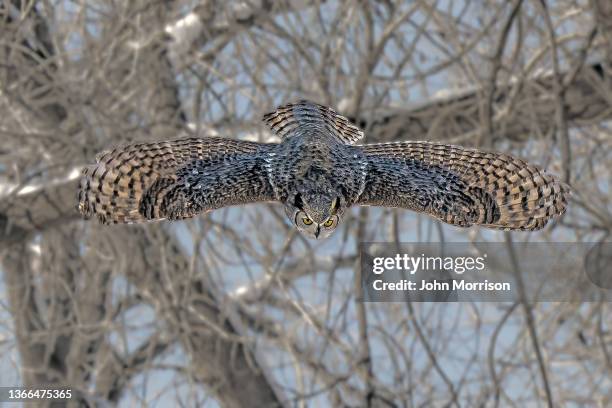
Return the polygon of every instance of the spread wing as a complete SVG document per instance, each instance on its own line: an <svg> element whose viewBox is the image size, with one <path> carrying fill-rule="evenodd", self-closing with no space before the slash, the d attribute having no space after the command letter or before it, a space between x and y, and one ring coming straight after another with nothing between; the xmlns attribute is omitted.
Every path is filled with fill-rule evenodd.
<svg viewBox="0 0 612 408"><path fill-rule="evenodd" d="M438 143L420 142L393 143L361 146L368 162L365 188L356 204L405 208L426 213L444 222L464 227L476 224L492 228L511 230L536 230L544 227L549 220L565 211L570 193L570 187L538 168L510 155L476 150Z"/></svg>
<svg viewBox="0 0 612 408"><path fill-rule="evenodd" d="M304 100L295 103L287 104L279 107L273 112L264 115L263 120L271 129L283 139L288 135L299 133L301 130L310 131L314 129L324 130L342 143L347 144L353 144L363 137L363 132L357 127L349 122L347 118L337 113L331 108L308 101Z"/></svg>
<svg viewBox="0 0 612 408"><path fill-rule="evenodd" d="M258 143L211 137L184 139L154 143L143 143L126 146L104 152L98 156L96 164L86 167L80 182L78 210L85 216L96 216L102 223L130 223L164 219L181 219L191 217L203 212L227 206L275 199L264 164L265 151L273 146Z"/></svg>

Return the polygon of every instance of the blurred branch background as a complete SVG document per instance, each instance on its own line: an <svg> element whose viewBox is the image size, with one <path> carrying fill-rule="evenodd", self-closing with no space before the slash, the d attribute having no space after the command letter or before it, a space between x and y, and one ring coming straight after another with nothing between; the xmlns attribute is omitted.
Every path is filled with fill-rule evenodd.
<svg viewBox="0 0 612 408"><path fill-rule="evenodd" d="M0 319L0 385L66 385L79 391L82 405L285 406L609 406L612 402L612 341L608 303L361 304L354 276L358 270L360 241L482 242L507 240L502 233L478 229L460 230L406 211L356 208L332 238L316 243L299 236L284 220L280 206L264 205L225 209L182 223L106 227L80 220L75 208L78 172L103 149L130 142L212 135L262 141L275 141L259 119L281 103L305 98L334 107L366 130L366 142L433 140L510 152L542 166L568 181L574 189L568 215L538 234L512 234L512 241L591 242L608 240L611 228L612 6L608 0L316 1L158 1L0 0L0 271L4 277Z"/></svg>

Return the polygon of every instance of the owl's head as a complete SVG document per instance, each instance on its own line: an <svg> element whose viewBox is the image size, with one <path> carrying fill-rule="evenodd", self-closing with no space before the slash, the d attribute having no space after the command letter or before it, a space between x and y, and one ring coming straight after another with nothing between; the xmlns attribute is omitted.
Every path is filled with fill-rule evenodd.
<svg viewBox="0 0 612 408"><path fill-rule="evenodd" d="M299 193L291 200L287 201L285 208L287 215L291 221L300 232L311 238L318 239L323 239L331 235L338 225L340 221L341 211L341 198L334 194L320 193Z"/></svg>

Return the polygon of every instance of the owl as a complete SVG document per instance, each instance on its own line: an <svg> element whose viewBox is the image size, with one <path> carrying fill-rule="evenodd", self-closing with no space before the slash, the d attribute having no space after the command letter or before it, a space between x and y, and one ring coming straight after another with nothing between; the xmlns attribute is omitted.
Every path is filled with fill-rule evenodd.
<svg viewBox="0 0 612 408"><path fill-rule="evenodd" d="M309 238L321 239L327 237L337 228L347 210L353 206L377 206L402 208L427 214L443 222L461 227L476 225L505 230L539 230L550 220L566 211L570 187L539 168L507 154L484 151L447 144L418 141L357 145L364 132L330 108L306 101L285 105L264 116L264 121L280 138L280 143L261 143L216 137L192 138L124 146L100 154L95 164L85 168L80 183L78 210L85 216L96 216L102 223L132 223L162 220L180 220L223 207L260 202L281 202L292 225Z"/></svg>

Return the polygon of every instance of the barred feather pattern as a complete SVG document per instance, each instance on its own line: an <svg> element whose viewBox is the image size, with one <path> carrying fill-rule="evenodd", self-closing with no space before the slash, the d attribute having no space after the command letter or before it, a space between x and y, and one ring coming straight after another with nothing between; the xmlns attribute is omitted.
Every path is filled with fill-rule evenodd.
<svg viewBox="0 0 612 408"><path fill-rule="evenodd" d="M309 132L314 129L318 129L327 133L338 139L339 143L352 144L363 138L363 132L357 127L349 122L347 118L338 114L331 108L303 100L296 103L292 103L284 105L278 108L273 112L264 115L263 120L270 128L283 139L288 136L294 135L298 133Z"/></svg>
<svg viewBox="0 0 612 408"><path fill-rule="evenodd" d="M226 206L276 200L283 204L291 222L300 230L295 214L308 215L318 229L333 215L336 220L334 228L347 208L354 205L364 205L403 208L428 214L444 222L461 227L476 225L508 230L536 230L544 227L549 220L564 213L570 194L570 187L537 167L510 155L438 143L416 141L366 145L354 145L364 134L346 119L331 109L311 102L303 101L283 106L264 117L265 122L283 139L280 144L264 144L216 137L184 139L154 143L142 143L121 147L102 153L94 164L85 168L80 184L78 209L86 217L94 216L104 223L129 223L165 219L181 219Z"/></svg>
<svg viewBox="0 0 612 408"><path fill-rule="evenodd" d="M199 213L228 205L270 200L274 198L259 152L266 149L266 145L253 142L241 141L224 138L212 137L183 139L154 143L138 143L103 152L96 159L96 163L85 168L80 183L78 210L86 217L95 216L103 223L132 223L163 219L179 219L191 217Z"/></svg>
<svg viewBox="0 0 612 408"><path fill-rule="evenodd" d="M481 225L491 228L507 230L537 230L543 228L550 219L564 213L570 194L570 187L539 168L507 154L481 151L447 144L416 141L366 145L362 147L368 161L368 175L365 189L358 202L363 205L378 205L407 208L427 213L445 222L460 226Z"/></svg>

